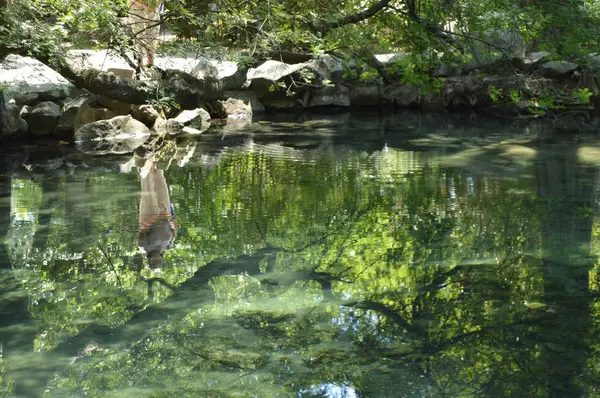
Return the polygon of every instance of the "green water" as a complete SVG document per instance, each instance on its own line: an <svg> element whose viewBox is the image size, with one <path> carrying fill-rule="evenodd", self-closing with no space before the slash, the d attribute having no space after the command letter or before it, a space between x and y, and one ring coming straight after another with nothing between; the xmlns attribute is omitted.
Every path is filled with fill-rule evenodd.
<svg viewBox="0 0 600 398"><path fill-rule="evenodd" d="M0 396L96 397L543 397L600 396L600 344L597 258L600 230L597 221L600 154L600 138L543 124L509 124L498 120L460 121L413 118L259 123L241 134L211 134L196 142L162 143L159 151L125 167L132 157L88 158L73 153L38 151L18 159L1 177L0 230L6 230L6 242L0 250ZM163 170L175 213L173 231L177 232L159 267L151 266L139 245L141 176Z"/></svg>

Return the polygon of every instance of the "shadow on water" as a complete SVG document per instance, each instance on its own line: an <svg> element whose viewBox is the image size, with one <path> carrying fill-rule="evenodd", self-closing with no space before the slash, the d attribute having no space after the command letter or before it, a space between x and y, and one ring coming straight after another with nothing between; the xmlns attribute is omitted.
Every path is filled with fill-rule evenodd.
<svg viewBox="0 0 600 398"><path fill-rule="evenodd" d="M131 395L361 397L509 396L546 397L596 396L600 379L598 364L600 332L594 320L598 314L598 151L597 120L548 123L405 113L380 117L370 115L298 116L294 119L261 121L242 132L214 132L194 140L162 141L131 156L92 158L65 149L30 148L5 159L0 185L0 224L7 237L0 250L0 340L3 348L0 369L0 395L33 396Z"/></svg>

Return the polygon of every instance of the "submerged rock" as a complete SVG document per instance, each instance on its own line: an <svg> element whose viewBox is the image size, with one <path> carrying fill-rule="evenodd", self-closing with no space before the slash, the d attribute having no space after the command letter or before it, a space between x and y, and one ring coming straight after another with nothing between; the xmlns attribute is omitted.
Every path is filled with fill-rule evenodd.
<svg viewBox="0 0 600 398"><path fill-rule="evenodd" d="M99 155L108 154L119 154L130 153L143 144L150 138L150 130L142 123L128 115L126 116L118 116L108 120L97 121L86 125L80 128L75 134L75 139L77 148L82 151L87 153Z"/></svg>

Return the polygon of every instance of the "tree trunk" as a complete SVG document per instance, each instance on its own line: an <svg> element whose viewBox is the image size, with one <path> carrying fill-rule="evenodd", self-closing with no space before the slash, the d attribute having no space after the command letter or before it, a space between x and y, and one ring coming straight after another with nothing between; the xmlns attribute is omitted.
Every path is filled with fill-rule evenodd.
<svg viewBox="0 0 600 398"><path fill-rule="evenodd" d="M170 70L162 71L160 80L143 81L123 78L110 73L90 68L80 69L63 62L57 66L57 71L70 80L79 88L83 88L95 94L102 95L117 101L140 105L154 101L163 101L168 98L176 103L183 109L195 109L202 105L204 101L220 99L223 95L220 81L210 78L198 79L184 72Z"/></svg>

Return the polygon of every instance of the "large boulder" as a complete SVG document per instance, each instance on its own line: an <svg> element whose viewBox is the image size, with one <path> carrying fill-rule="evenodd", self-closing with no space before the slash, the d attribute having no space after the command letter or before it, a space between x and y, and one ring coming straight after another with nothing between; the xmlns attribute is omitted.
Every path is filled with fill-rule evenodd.
<svg viewBox="0 0 600 398"><path fill-rule="evenodd" d="M188 73L175 70L167 70L163 72L164 94L172 96L178 100L180 106L184 109L194 109L200 106L203 101L215 100L221 98L223 94L222 83L216 78L210 76L206 76L202 78L198 78Z"/></svg>
<svg viewBox="0 0 600 398"><path fill-rule="evenodd" d="M566 61L551 61L542 64L539 68L540 74L547 77L559 77L564 76L573 72L578 69L578 65L574 63Z"/></svg>
<svg viewBox="0 0 600 398"><path fill-rule="evenodd" d="M53 133L61 113L60 106L51 101L46 101L38 104L28 116L26 120L28 124L29 133L35 136L47 136Z"/></svg>
<svg viewBox="0 0 600 398"><path fill-rule="evenodd" d="M74 138L78 149L84 152L96 155L130 153L145 143L150 138L150 130L142 123L128 116L118 116L108 120L97 121L86 125L77 130Z"/></svg>
<svg viewBox="0 0 600 398"><path fill-rule="evenodd" d="M197 78L202 79L211 78L220 81L223 90L236 90L242 87L245 83L247 70L242 68L235 62L231 61L217 60L206 58L201 58L191 72L191 75Z"/></svg>
<svg viewBox="0 0 600 398"><path fill-rule="evenodd" d="M6 87L3 91L4 97L6 101L13 99L20 106L27 104L34 104L44 101L58 101L71 96L76 90L75 86L61 75L36 59L12 54L5 57L0 63L0 85Z"/></svg>
<svg viewBox="0 0 600 398"><path fill-rule="evenodd" d="M114 112L117 115L126 115L130 113L131 109L131 104L121 101L117 101L103 95L99 95L98 98L98 103ZM135 73L132 69L128 68L108 68L107 72L124 79L127 81L133 80Z"/></svg>

